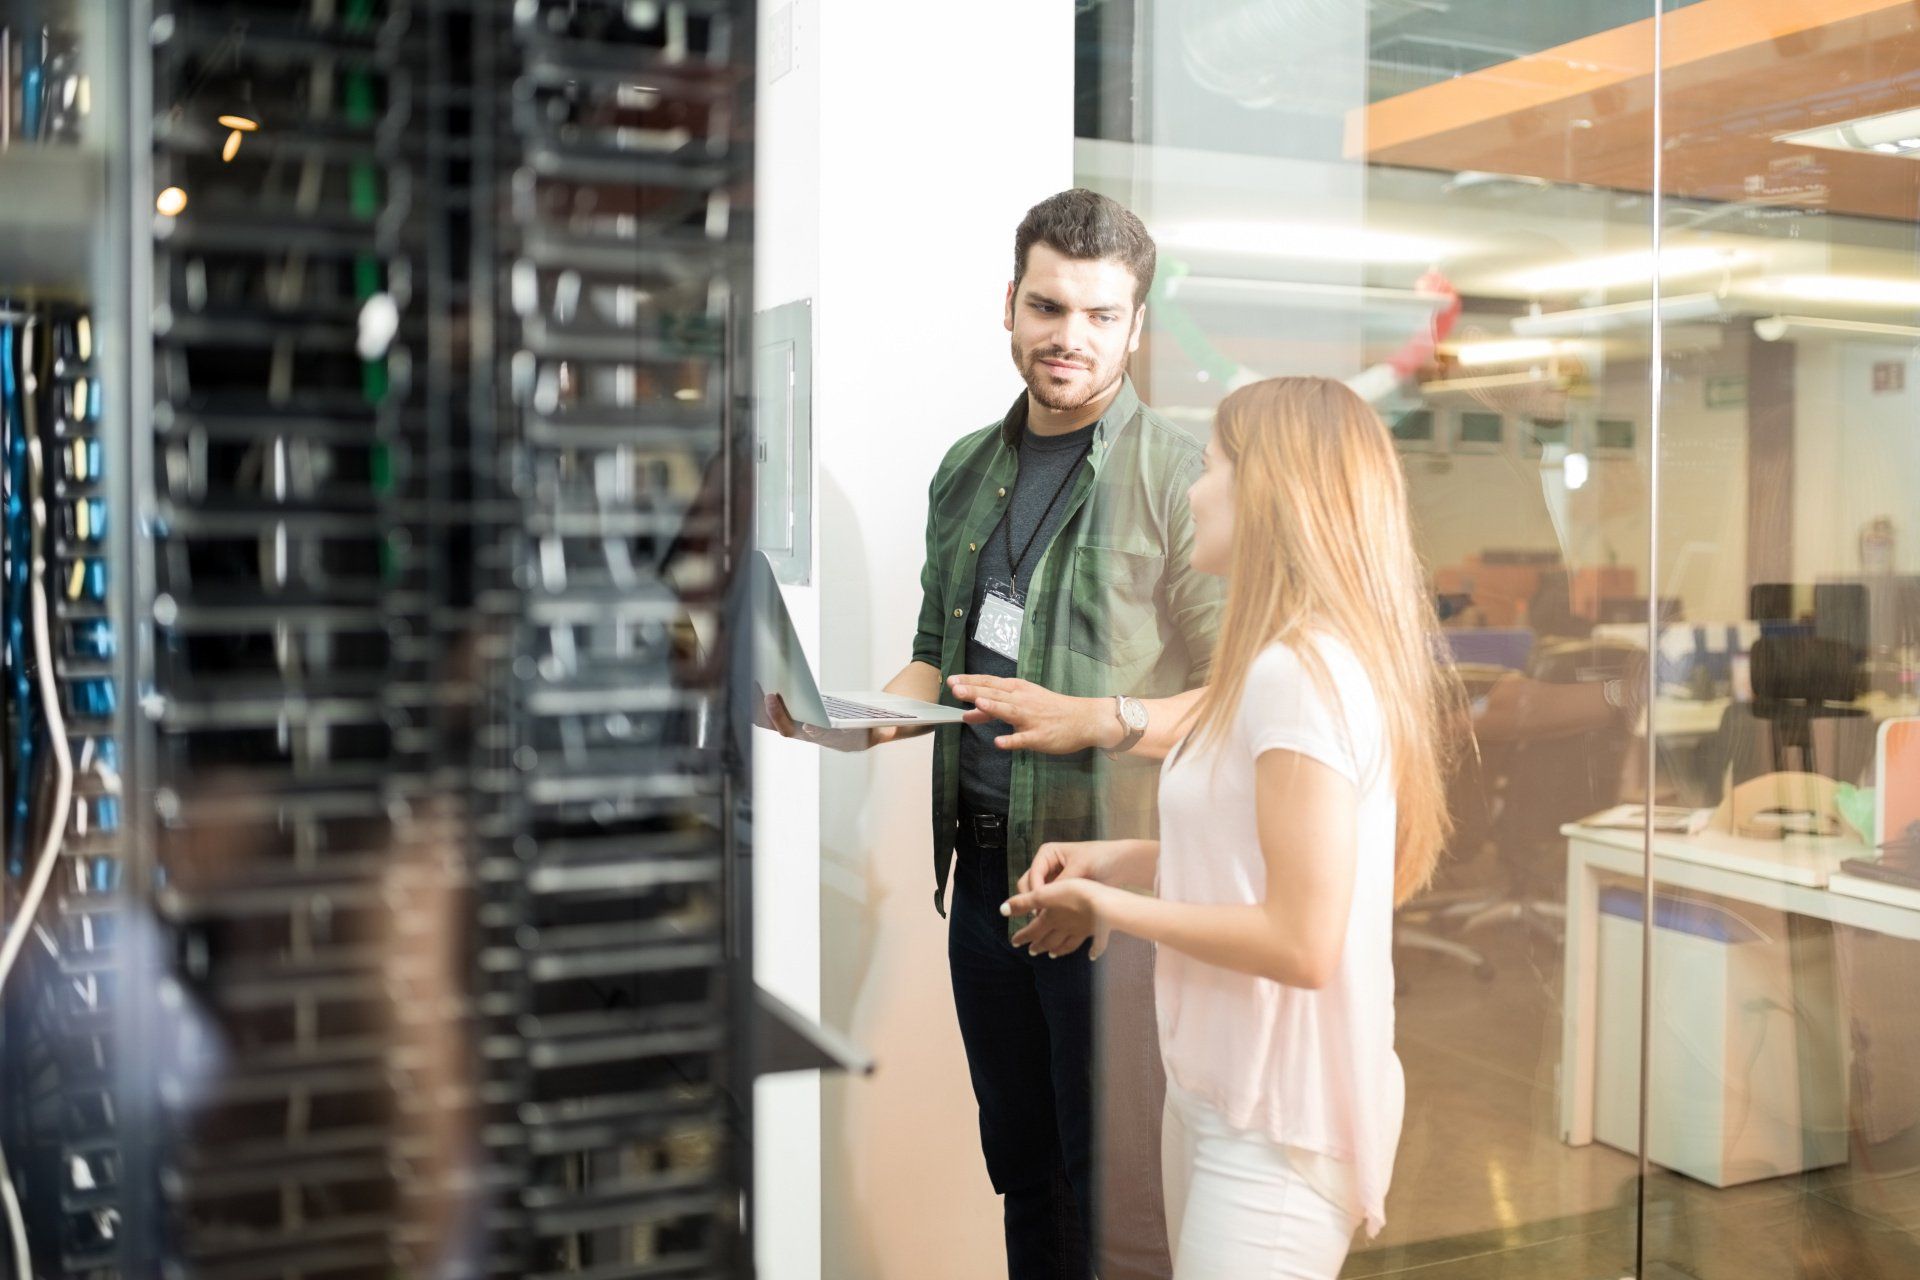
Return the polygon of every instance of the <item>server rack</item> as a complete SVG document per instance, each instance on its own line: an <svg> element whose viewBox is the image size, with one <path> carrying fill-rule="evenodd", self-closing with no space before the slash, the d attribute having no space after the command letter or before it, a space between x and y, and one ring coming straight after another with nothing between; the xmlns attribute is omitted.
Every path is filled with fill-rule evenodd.
<svg viewBox="0 0 1920 1280"><path fill-rule="evenodd" d="M519 4L475 64L496 89L479 96L494 111L493 152L475 161L500 216L490 228L496 341L475 356L497 362L493 475L508 483L486 499L503 517L483 593L490 635L510 636L517 670L498 670L491 727L512 726L484 771L497 785L482 834L510 874L490 881L482 919L500 1016L488 1041L503 1123L491 1129L498 1163L518 1170L517 1237L527 1275L701 1275L729 1255L737 1185L725 1137L741 986L726 971L745 936L727 933L725 837L734 773L715 764L735 748L718 662L726 584L744 529L730 528L744 369L730 318L746 296L745 140L739 130L746 12L734 4L687 0L670 6Z"/></svg>
<svg viewBox="0 0 1920 1280"><path fill-rule="evenodd" d="M8 513L6 621L31 627L31 584L46 586L57 658L7 653L8 766L34 789L8 820L7 921L37 938L0 994L7 1091L0 1131L38 1277L691 1277L747 1274L752 986L747 977L744 726L728 690L750 482L743 314L748 294L752 7L737 0L74 0L0 8L16 28L66 10L93 95L75 161L0 149L0 194L50 175L90 198L67 229L46 201L0 206L57 251L49 268L0 248L0 312L35 316L39 413L10 415L8 495L44 500ZM46 758L66 744L72 791L49 834ZM58 859L44 903L30 895L37 834ZM42 683L67 721L52 733Z"/></svg>

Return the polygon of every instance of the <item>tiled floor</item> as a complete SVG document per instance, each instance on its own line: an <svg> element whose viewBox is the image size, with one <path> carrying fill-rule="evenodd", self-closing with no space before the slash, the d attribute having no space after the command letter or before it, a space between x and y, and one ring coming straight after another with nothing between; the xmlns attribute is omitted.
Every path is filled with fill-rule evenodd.
<svg viewBox="0 0 1920 1280"><path fill-rule="evenodd" d="M1438 1280L1607 1280L1634 1274L1638 1216L1637 1160L1600 1144L1570 1149L1558 1139L1554 1081L1560 1037L1558 947L1498 926L1477 938L1497 967L1495 978L1484 982L1453 961L1417 953L1402 960L1408 986L1399 1003L1399 1045L1408 1080L1408 1112L1383 1234L1353 1254L1343 1275ZM1909 1132L1834 1169L1720 1190L1681 1176L1658 1171L1648 1186L1645 1274L1649 1280L1899 1280L1920 1276L1920 1133Z"/></svg>

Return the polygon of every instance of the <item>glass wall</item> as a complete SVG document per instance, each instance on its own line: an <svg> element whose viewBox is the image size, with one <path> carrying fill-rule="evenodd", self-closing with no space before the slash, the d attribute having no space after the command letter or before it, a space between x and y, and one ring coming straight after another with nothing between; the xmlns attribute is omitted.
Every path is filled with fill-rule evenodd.
<svg viewBox="0 0 1920 1280"><path fill-rule="evenodd" d="M1133 377L1146 402L1201 437L1228 389L1261 376L1313 373L1351 379L1393 428L1448 645L1472 697L1471 747L1450 788L1455 834L1434 886L1397 916L1397 1034L1408 1104L1383 1232L1355 1243L1346 1276L1890 1276L1920 1274L1920 1078L1908 1065L1920 1025L1906 965L1920 958L1920 762L1912 742L1920 587L1918 376L1920 155L1920 23L1911 6L1856 0L1797 6L1757 0L1552 0L1548 3L1268 0L1097 0L1079 6L1077 175L1138 211L1158 239L1161 264ZM1107 1223L1109 1236L1152 1218L1150 1189Z"/></svg>
<svg viewBox="0 0 1920 1280"><path fill-rule="evenodd" d="M1913 849L1920 763L1901 745L1913 722L1920 559L1914 524L1920 469L1915 386L1920 117L1911 81L1920 61L1920 27L1910 6L1852 3L1776 7L1706 3L1667 16L1660 105L1662 261L1718 261L1716 273L1679 283L1662 345L1654 564L1661 594L1680 606L1660 635L1653 780L1663 801L1726 805L1724 834L1652 842L1658 895L1713 898L1740 930L1725 970L1689 931L1656 929L1649 1008L1647 1266L1697 1276L1907 1276L1920 1271L1920 1079L1905 1048L1920 1029L1908 966L1920 961L1920 883ZM1752 15L1740 26L1712 20L1723 8ZM1630 181L1650 186L1651 155Z"/></svg>

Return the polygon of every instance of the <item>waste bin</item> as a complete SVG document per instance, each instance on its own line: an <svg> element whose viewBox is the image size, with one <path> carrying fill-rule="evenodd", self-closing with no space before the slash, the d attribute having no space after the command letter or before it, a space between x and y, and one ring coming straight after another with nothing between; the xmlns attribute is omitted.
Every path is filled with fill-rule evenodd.
<svg viewBox="0 0 1920 1280"><path fill-rule="evenodd" d="M1651 1160L1719 1188L1841 1163L1848 1159L1845 1053L1836 1006L1831 928L1765 907L1673 893L1656 897L1649 1131ZM1630 1153L1637 1152L1643 895L1637 886L1604 889L1597 942L1600 979L1594 1125L1596 1139Z"/></svg>

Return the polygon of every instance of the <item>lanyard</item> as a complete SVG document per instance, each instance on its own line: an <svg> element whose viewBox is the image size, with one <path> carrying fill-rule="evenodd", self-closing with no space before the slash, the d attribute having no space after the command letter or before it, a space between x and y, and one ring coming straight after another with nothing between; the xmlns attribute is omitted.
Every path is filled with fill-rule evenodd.
<svg viewBox="0 0 1920 1280"><path fill-rule="evenodd" d="M1017 592L1020 567L1040 533L1046 526L1053 510L1067 487L1076 477L1091 450L1091 441L1066 472L1044 511L1016 557L1013 551L1011 536L1011 520L1012 502L1010 498L1007 512L1003 515L1001 527L1009 561L1010 574Z"/></svg>

